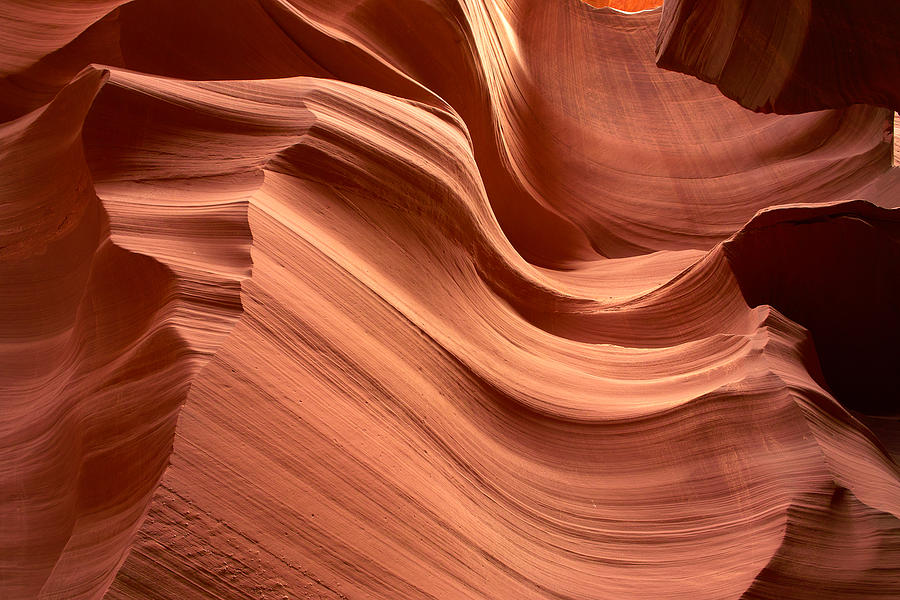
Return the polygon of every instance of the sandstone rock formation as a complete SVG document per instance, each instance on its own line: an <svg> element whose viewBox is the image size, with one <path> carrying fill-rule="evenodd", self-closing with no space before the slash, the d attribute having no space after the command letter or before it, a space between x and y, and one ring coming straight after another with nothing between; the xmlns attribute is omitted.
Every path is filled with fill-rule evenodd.
<svg viewBox="0 0 900 600"><path fill-rule="evenodd" d="M688 3L611 2L599 9L577 0L194 0L56 0L0 3L0 275L3 309L0 323L0 598L691 598L895 598L900 591L900 477L895 339L900 329L900 194L884 132L892 96L854 95L843 103L796 107L796 115L757 114L736 104L708 82L655 65L657 33L682 55L701 56L729 32L685 18ZM738 80L757 96L779 73ZM782 39L802 56L803 39ZM719 19L694 6L691 17ZM783 43L765 56L788 56Z"/></svg>
<svg viewBox="0 0 900 600"><path fill-rule="evenodd" d="M861 0L850 2L827 0L667 0L663 6L656 58L660 66L693 75L716 84L724 94L753 110L786 114L841 107L861 103L900 109L900 37L896 32L896 24L900 18L900 5L890 0Z"/></svg>

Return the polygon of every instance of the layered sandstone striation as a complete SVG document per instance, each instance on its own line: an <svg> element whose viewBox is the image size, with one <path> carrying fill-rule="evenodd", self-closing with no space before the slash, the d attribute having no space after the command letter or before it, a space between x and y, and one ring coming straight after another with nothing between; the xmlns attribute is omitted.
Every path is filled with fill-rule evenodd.
<svg viewBox="0 0 900 600"><path fill-rule="evenodd" d="M692 75L717 85L724 94L752 110L787 114L864 104L900 108L900 89L896 84L900 71L900 42L895 25L900 17L900 5L890 0L861 0L850 3L827 0L667 0L663 6L656 59L660 66Z"/></svg>
<svg viewBox="0 0 900 600"><path fill-rule="evenodd" d="M787 116L749 112L702 80L656 66L656 35L678 37L687 3L614 3L598 9L578 0L376 0L327 3L310 0L78 1L5 3L0 10L0 273L0 403L0 596L14 598L786 598L893 598L900 592L900 478L894 365L900 295L900 194L883 128L893 101L862 95L828 110ZM708 45L684 37L681 55L714 50L728 32L690 21L709 32ZM770 56L804 55L805 40L786 39ZM777 71L747 81L756 95Z"/></svg>

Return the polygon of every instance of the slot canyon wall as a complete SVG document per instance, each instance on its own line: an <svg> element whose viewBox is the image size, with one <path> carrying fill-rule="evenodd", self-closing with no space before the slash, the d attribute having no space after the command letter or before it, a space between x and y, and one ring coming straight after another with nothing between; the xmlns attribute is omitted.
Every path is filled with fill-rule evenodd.
<svg viewBox="0 0 900 600"><path fill-rule="evenodd" d="M899 8L887 0L679 1L475 0L4 0L0 10L0 598L281 599L890 599L900 596L900 354L900 181L892 165L891 112L900 108Z"/></svg>

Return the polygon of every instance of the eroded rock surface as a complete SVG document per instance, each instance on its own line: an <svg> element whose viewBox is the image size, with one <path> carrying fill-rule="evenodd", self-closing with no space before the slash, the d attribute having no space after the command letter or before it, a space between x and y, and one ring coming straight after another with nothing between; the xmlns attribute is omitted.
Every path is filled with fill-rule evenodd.
<svg viewBox="0 0 900 600"><path fill-rule="evenodd" d="M894 598L900 591L900 472L896 463L896 353L898 281L898 189L884 132L888 109L858 104L788 116L749 112L698 78L658 68L654 51L662 14L664 35L683 3L618 2L598 9L578 0L374 0L329 3L310 0L84 1L6 2L0 10L0 281L0 403L0 596L12 598L691 598ZM715 51L727 33L703 23L710 42L689 52ZM871 95L852 101L894 106ZM749 78L754 95L769 84Z"/></svg>

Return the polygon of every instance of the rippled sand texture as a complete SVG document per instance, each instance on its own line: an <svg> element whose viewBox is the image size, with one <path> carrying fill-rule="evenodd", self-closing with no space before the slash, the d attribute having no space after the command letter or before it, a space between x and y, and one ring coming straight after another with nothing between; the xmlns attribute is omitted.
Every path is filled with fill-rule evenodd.
<svg viewBox="0 0 900 600"><path fill-rule="evenodd" d="M832 104L824 82L820 99L785 116L751 112L701 80L654 64L681 3L613 2L618 11L571 0L56 0L0 2L0 598L680 599L896 598L900 592L900 446L896 342L900 326L900 197L886 125L892 109L899 88ZM765 95L774 75L738 65L728 75ZM724 42L699 37L677 42L700 53Z"/></svg>

